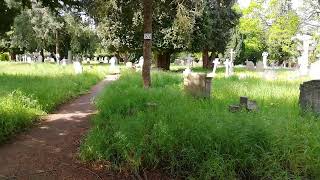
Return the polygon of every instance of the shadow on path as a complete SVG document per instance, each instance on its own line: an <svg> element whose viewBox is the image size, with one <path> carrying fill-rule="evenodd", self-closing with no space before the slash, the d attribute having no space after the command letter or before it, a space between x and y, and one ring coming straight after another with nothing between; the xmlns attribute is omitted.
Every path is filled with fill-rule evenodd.
<svg viewBox="0 0 320 180"><path fill-rule="evenodd" d="M98 174L84 167L77 159L77 155L81 139L86 133L90 126L90 117L97 111L92 103L93 98L109 83L117 79L117 76L109 76L104 80L92 88L89 94L83 95L72 101L59 107L53 114L49 115L36 127L25 133L20 135L13 141L0 147L0 179L85 179L118 179L112 174Z"/></svg>

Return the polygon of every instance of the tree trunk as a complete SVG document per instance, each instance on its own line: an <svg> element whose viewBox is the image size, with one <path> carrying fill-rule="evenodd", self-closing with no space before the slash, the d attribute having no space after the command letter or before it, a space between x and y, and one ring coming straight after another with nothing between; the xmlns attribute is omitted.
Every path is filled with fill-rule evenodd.
<svg viewBox="0 0 320 180"><path fill-rule="evenodd" d="M144 38L144 45L143 50L144 62L142 72L143 81L144 85L144 88L148 88L151 87L151 77L150 73L151 69L152 49L152 36L149 40L149 38ZM143 0L143 4L144 22L144 33L152 33L152 12L153 14L152 7L152 1L154 0Z"/></svg>
<svg viewBox="0 0 320 180"><path fill-rule="evenodd" d="M44 56L44 49L41 49L40 55L42 56L42 62L44 63L45 62L44 59L45 59Z"/></svg>
<svg viewBox="0 0 320 180"><path fill-rule="evenodd" d="M203 63L203 67L204 69L208 69L212 67L211 66L209 59L209 52L208 48L204 48L202 54Z"/></svg>
<svg viewBox="0 0 320 180"><path fill-rule="evenodd" d="M56 55L59 54L60 49L59 44L59 33L57 29L56 32L56 52L54 53L56 53L55 57L54 55L56 61L60 61L60 59L56 59L58 57Z"/></svg>
<svg viewBox="0 0 320 180"><path fill-rule="evenodd" d="M157 59L157 67L162 69L165 70L170 70L170 58L171 54L168 52L160 52L162 53L158 54Z"/></svg>

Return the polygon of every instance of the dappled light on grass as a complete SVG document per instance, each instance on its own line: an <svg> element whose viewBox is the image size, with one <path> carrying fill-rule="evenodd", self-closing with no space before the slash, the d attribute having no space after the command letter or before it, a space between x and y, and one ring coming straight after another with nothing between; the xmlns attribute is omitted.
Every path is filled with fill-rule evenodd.
<svg viewBox="0 0 320 180"><path fill-rule="evenodd" d="M59 105L71 99L72 98L84 93L93 85L103 78L107 71L107 67L87 67L86 73L79 75L75 75L72 66L63 67L61 66L46 64L31 64L0 63L0 143L4 141L14 134L32 125L35 120L39 119L39 117L54 110Z"/></svg>
<svg viewBox="0 0 320 180"><path fill-rule="evenodd" d="M319 178L320 158L320 126L319 118L311 115L301 116L298 105L299 81L287 82L282 80L274 81L266 81L260 78L249 78L240 80L237 76L226 79L220 73L218 78L213 80L212 88L213 98L209 100L196 99L187 95L183 91L181 75L171 73L155 72L153 76L153 88L144 91L140 75L128 73L123 75L120 80L109 86L100 97L97 102L99 113L95 118L93 127L81 148L81 157L85 160L110 161L115 169L120 170L139 171L145 169L159 169L174 177L186 177L200 179L272 179ZM232 113L228 112L228 105L239 102L239 96L247 96L258 101L260 111Z"/></svg>

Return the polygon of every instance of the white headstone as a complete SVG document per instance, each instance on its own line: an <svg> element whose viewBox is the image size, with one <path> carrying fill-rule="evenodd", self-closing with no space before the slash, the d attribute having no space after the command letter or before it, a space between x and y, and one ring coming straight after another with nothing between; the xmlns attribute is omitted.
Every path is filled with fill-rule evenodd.
<svg viewBox="0 0 320 180"><path fill-rule="evenodd" d="M193 72L190 70L192 69L188 68L184 70L186 71L183 72L183 76L186 77Z"/></svg>
<svg viewBox="0 0 320 180"><path fill-rule="evenodd" d="M309 56L309 50L311 42L311 39L312 37L308 35L302 35L300 34L293 38L294 39L298 39L296 40L302 41L303 44L302 55L298 60L300 75L303 76L307 75L308 74Z"/></svg>
<svg viewBox="0 0 320 180"><path fill-rule="evenodd" d="M229 76L233 75L232 68L232 61L228 59L226 59L226 61L224 63L226 69L225 74L226 77L231 77Z"/></svg>
<svg viewBox="0 0 320 180"><path fill-rule="evenodd" d="M73 62L74 69L76 74L82 74L83 70L83 68L80 62L78 61L74 61L76 62Z"/></svg>
<svg viewBox="0 0 320 180"><path fill-rule="evenodd" d="M27 58L27 63L31 64L32 63L32 59L29 55Z"/></svg>
<svg viewBox="0 0 320 180"><path fill-rule="evenodd" d="M61 65L63 66L66 66L67 64L67 59L63 58L61 61Z"/></svg>
<svg viewBox="0 0 320 180"><path fill-rule="evenodd" d="M214 65L212 73L210 73L209 72L208 77L215 77L216 73L216 71L218 67L220 64L219 58L214 58L216 59L212 62Z"/></svg>
<svg viewBox="0 0 320 180"><path fill-rule="evenodd" d="M317 61L311 64L310 69L310 70L309 74L312 80L320 80L320 60L318 61Z"/></svg>
<svg viewBox="0 0 320 180"><path fill-rule="evenodd" d="M268 67L268 58L269 54L267 52L263 52L262 54L263 58L263 65L265 69Z"/></svg>
<svg viewBox="0 0 320 180"><path fill-rule="evenodd" d="M109 62L109 58L108 57L104 57L104 64L108 64Z"/></svg>
<svg viewBox="0 0 320 180"><path fill-rule="evenodd" d="M110 60L111 67L115 67L116 65L117 59L114 55Z"/></svg>

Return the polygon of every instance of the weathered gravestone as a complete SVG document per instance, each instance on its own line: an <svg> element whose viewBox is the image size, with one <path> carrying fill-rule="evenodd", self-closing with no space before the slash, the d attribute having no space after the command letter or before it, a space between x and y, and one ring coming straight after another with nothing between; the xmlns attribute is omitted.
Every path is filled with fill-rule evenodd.
<svg viewBox="0 0 320 180"><path fill-rule="evenodd" d="M320 80L311 80L313 81L304 82L300 87L300 94L299 103L301 107L304 111L308 110L312 110L314 112L320 114Z"/></svg>
<svg viewBox="0 0 320 180"><path fill-rule="evenodd" d="M191 94L192 96L199 97L210 98L211 94L211 87L212 77L207 77L207 74L203 73L189 73L188 75L184 76L184 87L187 93Z"/></svg>
<svg viewBox="0 0 320 180"><path fill-rule="evenodd" d="M126 68L131 69L133 68L133 63L131 62L127 62L126 64Z"/></svg>
<svg viewBox="0 0 320 180"><path fill-rule="evenodd" d="M262 61L258 61L260 62L257 62L256 69L256 71L261 72L265 71L264 70L264 65Z"/></svg>
<svg viewBox="0 0 320 180"><path fill-rule="evenodd" d="M253 62L251 61L246 61L246 69L252 71L254 71L255 70L255 66Z"/></svg>
<svg viewBox="0 0 320 180"><path fill-rule="evenodd" d="M76 62L73 62L74 69L76 74L82 74L83 70L83 68L80 62L78 61L74 61Z"/></svg>
<svg viewBox="0 0 320 180"><path fill-rule="evenodd" d="M320 60L318 61L317 61L311 64L309 73L310 77L314 80L320 80Z"/></svg>

